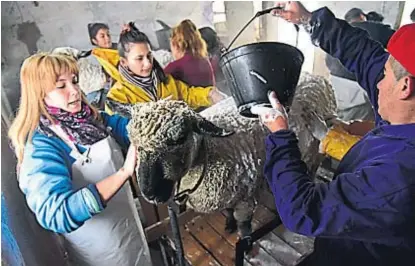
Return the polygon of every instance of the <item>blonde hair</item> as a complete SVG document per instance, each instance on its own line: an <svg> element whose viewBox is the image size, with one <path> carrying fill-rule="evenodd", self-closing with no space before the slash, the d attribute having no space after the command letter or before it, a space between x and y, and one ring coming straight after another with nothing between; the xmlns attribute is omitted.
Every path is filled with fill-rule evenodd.
<svg viewBox="0 0 415 266"><path fill-rule="evenodd" d="M40 120L40 115L45 115L49 120L53 122L53 120L46 110L44 99L47 93L55 88L57 80L62 73L72 73L77 75L79 72L76 59L66 55L41 52L33 55L24 60L20 72L21 95L19 108L15 119L10 127L8 134L10 138L18 160L18 164L22 163L24 150L26 142L31 140ZM91 107L93 111L94 116L98 118L98 113L95 108ZM82 92L82 101L90 106Z"/></svg>
<svg viewBox="0 0 415 266"><path fill-rule="evenodd" d="M189 52L193 56L201 58L207 57L208 53L207 51L207 47L206 43L201 36L200 32L192 21L187 19L183 21L177 26L173 28L171 40L174 45L182 52Z"/></svg>

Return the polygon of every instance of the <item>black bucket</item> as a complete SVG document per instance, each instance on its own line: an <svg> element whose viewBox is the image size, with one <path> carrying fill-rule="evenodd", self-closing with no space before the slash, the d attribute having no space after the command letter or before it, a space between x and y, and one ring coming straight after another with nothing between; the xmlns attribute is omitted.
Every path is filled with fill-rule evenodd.
<svg viewBox="0 0 415 266"><path fill-rule="evenodd" d="M220 62L220 66L230 87L231 93L235 100L240 114L246 117L258 117L250 112L250 108L257 104L269 103L267 93L271 90L275 91L280 102L285 106L289 106L292 101L299 78L304 57L301 51L291 45L275 42L263 42L245 45L234 49L222 55Z"/></svg>

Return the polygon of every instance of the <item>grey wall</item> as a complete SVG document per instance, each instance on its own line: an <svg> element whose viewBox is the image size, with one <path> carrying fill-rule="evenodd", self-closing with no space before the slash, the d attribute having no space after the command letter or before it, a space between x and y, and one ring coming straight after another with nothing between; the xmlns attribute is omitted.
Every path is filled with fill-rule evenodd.
<svg viewBox="0 0 415 266"><path fill-rule="evenodd" d="M162 28L155 19L162 20L172 27L184 19L188 18L194 21L198 27L213 25L213 14L211 2L207 1L171 2L148 1L126 2L36 2L32 1L24 2L15 2L2 2L1 8L2 18L1 25L2 35L1 42L2 48L1 52L2 72L2 87L6 92L12 107L16 106L18 97L18 72L23 59L38 50L46 51L61 46L71 46L81 49L87 49L91 47L87 32L87 24L91 22L104 22L109 24L113 41L117 42L121 25L125 22L134 20L141 30L147 33L154 46L158 47L155 31Z"/></svg>
<svg viewBox="0 0 415 266"><path fill-rule="evenodd" d="M350 1L338 1L334 2L333 0L328 2L320 2L319 4L322 6L326 6L330 8L336 16L343 19L346 12L350 9L354 7L360 8L366 13L371 11L375 11L381 14L385 17L384 23L392 26L393 27L398 16L399 8L399 1L358 1L354 2Z"/></svg>

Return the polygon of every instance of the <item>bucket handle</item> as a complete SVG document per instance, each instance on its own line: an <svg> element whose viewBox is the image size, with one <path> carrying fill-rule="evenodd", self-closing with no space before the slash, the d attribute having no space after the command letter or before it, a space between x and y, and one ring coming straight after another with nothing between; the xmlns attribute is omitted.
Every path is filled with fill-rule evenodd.
<svg viewBox="0 0 415 266"><path fill-rule="evenodd" d="M232 45L233 45L236 40L249 25L254 19L261 16L269 13L274 10L279 10L283 9L282 7L278 6L277 7L273 7L259 11L252 17L238 33L230 43L224 52L230 51L229 50ZM296 48L298 44L298 40L299 26L295 24L294 25L297 32L296 44Z"/></svg>
<svg viewBox="0 0 415 266"><path fill-rule="evenodd" d="M226 51L229 51L230 48L236 40L249 25L254 19L261 16L269 13L273 10L282 9L282 7L278 6L276 7L274 7L262 10L263 11L258 11L245 25L238 33L230 43L226 49Z"/></svg>

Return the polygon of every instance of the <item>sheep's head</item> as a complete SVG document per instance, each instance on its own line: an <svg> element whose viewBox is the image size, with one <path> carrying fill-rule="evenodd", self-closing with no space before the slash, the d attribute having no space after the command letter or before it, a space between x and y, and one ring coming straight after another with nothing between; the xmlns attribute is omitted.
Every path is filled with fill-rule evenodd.
<svg viewBox="0 0 415 266"><path fill-rule="evenodd" d="M71 56L77 60L81 58L86 57L90 55L92 51L81 51L75 48L71 47L58 47L54 49L53 48L52 53L57 54L61 54L69 56Z"/></svg>
<svg viewBox="0 0 415 266"><path fill-rule="evenodd" d="M216 126L199 115L189 108L185 103L179 101L161 100L163 101L144 103L138 104L132 107L131 115L131 120L127 128L131 143L135 145L139 152L139 164L136 170L137 178L143 195L149 202L158 203L166 202L171 197L175 183L181 179L187 173L194 162L198 160L200 143L204 135L208 135L214 137L225 137L231 135L232 133Z"/></svg>

